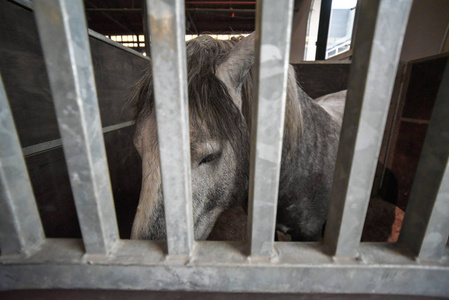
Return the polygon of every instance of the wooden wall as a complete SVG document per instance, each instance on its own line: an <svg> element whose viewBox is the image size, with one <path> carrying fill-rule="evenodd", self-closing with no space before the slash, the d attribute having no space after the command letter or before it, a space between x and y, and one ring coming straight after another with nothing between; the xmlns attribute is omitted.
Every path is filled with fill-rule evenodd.
<svg viewBox="0 0 449 300"><path fill-rule="evenodd" d="M385 182L385 189L394 182L397 186L397 204L401 209L405 210L406 208L426 133L446 64L449 62L449 53L438 55L411 61L406 64L400 92L397 101L397 110L392 123L391 136L388 142L388 146L389 150L386 157L386 167L390 169L392 173L390 180Z"/></svg>
<svg viewBox="0 0 449 300"><path fill-rule="evenodd" d="M31 149L38 144L58 141L60 137L38 34L32 12L27 9L7 1L0 1L0 69L22 146L27 149ZM62 148L61 146L54 146L38 152L32 150L25 158L41 217L47 237L69 237L76 238L81 236ZM131 112L124 105L133 85L141 75L147 64L147 60L90 36L90 42L102 123L103 127L118 125L132 120ZM140 159L132 144L133 126L128 126L105 133L104 137L121 238L128 238L140 191L141 171Z"/></svg>
<svg viewBox="0 0 449 300"><path fill-rule="evenodd" d="M298 83L309 96L314 99L332 93L347 89L349 72L350 68L350 63L344 62L340 63L318 62L305 62L292 65L295 69Z"/></svg>

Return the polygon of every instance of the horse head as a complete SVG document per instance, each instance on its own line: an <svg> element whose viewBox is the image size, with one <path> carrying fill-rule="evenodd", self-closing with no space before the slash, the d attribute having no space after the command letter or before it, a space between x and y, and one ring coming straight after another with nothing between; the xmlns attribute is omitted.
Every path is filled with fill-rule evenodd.
<svg viewBox="0 0 449 300"><path fill-rule="evenodd" d="M248 193L249 153L249 135L253 111L255 38L253 34L238 41L217 41L208 36L202 36L187 43L188 96L189 108L193 213L195 239L206 239L222 211L246 202ZM340 124L321 106L313 101L297 84L294 69L290 66L288 72L286 110L279 191L277 224L297 240L316 240L320 235L327 214L328 198L338 144ZM131 237L137 239L166 239L166 234L161 180L151 70L151 66L139 82L132 98L136 113L135 145L142 158L143 179L140 198Z"/></svg>
<svg viewBox="0 0 449 300"><path fill-rule="evenodd" d="M187 43L188 94L190 131L192 194L195 239L203 239L207 237L219 215L225 210L243 203L247 197L249 140L248 129L241 110L241 101L236 101L235 90L229 88L217 75L220 65L233 57L229 55L237 41L217 41L208 36L202 36ZM142 185L139 203L132 230L131 238L162 240L166 238L165 222L155 115L151 68L150 66L138 84L131 101L135 108L136 116L136 125L134 144L142 159Z"/></svg>

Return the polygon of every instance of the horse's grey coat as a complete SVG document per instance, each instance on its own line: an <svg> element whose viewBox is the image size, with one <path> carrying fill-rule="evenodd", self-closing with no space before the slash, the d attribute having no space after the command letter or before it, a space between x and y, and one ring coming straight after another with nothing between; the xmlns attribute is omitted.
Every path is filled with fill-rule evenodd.
<svg viewBox="0 0 449 300"><path fill-rule="evenodd" d="M253 88L254 34L237 42L216 41L205 35L187 43L189 101L193 203L195 234L195 239L205 239L222 211L234 206L246 203L248 191L249 130L252 118ZM277 218L278 226L291 234L293 240L315 240L319 238L326 219L329 194L338 144L340 126L338 117L333 117L306 95L296 83L294 70L289 68L287 100ZM150 68L139 83L131 101L136 109L136 127L135 144L142 158L143 170L142 191L132 231L132 238L143 239L165 239L166 235L158 156L151 74Z"/></svg>
<svg viewBox="0 0 449 300"><path fill-rule="evenodd" d="M344 111L346 95L347 95L347 90L343 90L338 92L326 95L325 95L316 99L315 98L315 102L321 105L331 116L341 127Z"/></svg>
<svg viewBox="0 0 449 300"><path fill-rule="evenodd" d="M277 222L288 228L293 240L315 240L320 237L327 215L328 201L333 175L335 161L338 148L339 132L339 126L322 107L318 105L298 87L299 100L302 108L303 125L301 137L297 141L296 145L291 146L292 154L283 155L281 169Z"/></svg>

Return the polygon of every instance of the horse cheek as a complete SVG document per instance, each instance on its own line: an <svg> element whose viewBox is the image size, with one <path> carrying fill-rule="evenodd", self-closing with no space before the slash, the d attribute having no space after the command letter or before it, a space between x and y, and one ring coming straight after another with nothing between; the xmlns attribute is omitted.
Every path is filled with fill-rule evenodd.
<svg viewBox="0 0 449 300"><path fill-rule="evenodd" d="M142 186L135 218L133 223L131 237L133 239L150 239L156 237L161 237L162 233L157 231L161 231L158 226L152 226L160 222L164 220L163 210L157 208L163 205L163 200L161 184L161 177L159 161L159 156L157 150L152 147L154 151L150 151L150 147L145 147L142 156Z"/></svg>
<svg viewBox="0 0 449 300"><path fill-rule="evenodd" d="M193 218L195 235L195 239L206 239L204 238L206 227L204 224L209 222L209 218L205 210L206 205L208 201L207 196L209 192L212 188L212 182L211 178L212 174L210 166L201 166L192 168L192 200Z"/></svg>

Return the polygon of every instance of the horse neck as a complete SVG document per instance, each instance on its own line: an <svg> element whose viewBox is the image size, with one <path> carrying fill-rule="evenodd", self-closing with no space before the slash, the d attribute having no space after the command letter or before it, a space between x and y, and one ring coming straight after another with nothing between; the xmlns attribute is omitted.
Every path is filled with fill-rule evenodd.
<svg viewBox="0 0 449 300"><path fill-rule="evenodd" d="M309 178L311 173L316 174L329 173L329 176L325 176L327 180L331 180L335 160L338 147L339 131L339 126L323 108L312 100L307 94L298 87L298 97L297 101L290 101L290 108L297 105L301 114L301 122L297 121L293 122L289 119L293 116L286 115L286 124L296 124L301 127L300 130L293 131L287 126L285 127L284 140L281 170L280 195L284 193L292 195L303 192L303 187L307 186L305 180ZM295 137L289 136L292 132L298 135Z"/></svg>

